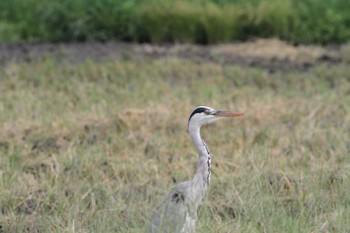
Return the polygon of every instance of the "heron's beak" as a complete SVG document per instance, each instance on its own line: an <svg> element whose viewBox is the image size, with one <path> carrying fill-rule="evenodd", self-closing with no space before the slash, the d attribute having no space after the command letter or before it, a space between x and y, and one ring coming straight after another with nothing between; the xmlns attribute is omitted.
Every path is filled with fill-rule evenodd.
<svg viewBox="0 0 350 233"><path fill-rule="evenodd" d="M217 110L214 114L214 116L219 117L236 117L244 115L244 113L242 112L233 112L225 111Z"/></svg>

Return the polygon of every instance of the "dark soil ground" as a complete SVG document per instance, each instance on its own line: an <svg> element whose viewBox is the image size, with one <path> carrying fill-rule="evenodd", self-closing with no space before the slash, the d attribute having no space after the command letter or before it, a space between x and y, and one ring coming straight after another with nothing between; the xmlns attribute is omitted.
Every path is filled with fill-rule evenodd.
<svg viewBox="0 0 350 233"><path fill-rule="evenodd" d="M65 61L78 63L90 60L98 62L112 60L145 59L162 59L173 58L188 59L195 62L211 61L216 63L225 64L235 64L243 66L258 67L265 69L271 72L280 71L287 71L291 70L304 71L317 64L324 63L332 65L343 62L349 63L350 57L349 49L350 45L321 47L313 46L294 46L282 41L275 39L259 40L249 42L206 46L190 45L164 45L132 44L113 42L102 43L98 42L75 43L37 44L30 44L26 43L16 44L0 44L0 65L5 66L14 62L32 62L48 58L52 58L57 61ZM346 54L342 51L348 51Z"/></svg>

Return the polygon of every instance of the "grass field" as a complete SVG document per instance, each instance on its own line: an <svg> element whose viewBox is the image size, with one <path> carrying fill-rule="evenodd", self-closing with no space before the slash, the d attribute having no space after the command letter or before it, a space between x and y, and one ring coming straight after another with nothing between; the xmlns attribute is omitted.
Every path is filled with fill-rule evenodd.
<svg viewBox="0 0 350 233"><path fill-rule="evenodd" d="M211 61L200 61L175 57L138 59L129 58L96 62L89 60L81 63L57 62L48 57L37 61L6 64L0 68L0 225L5 232L142 232L153 210L176 182L188 179L193 175L197 157L186 130L189 113L198 105L207 105L215 108L246 112L244 117L225 121L203 128L202 133L212 153L212 176L209 193L200 211L197 232L338 232L350 232L350 65L344 61L335 64L321 63L305 71L290 70L270 72L266 69Z"/></svg>

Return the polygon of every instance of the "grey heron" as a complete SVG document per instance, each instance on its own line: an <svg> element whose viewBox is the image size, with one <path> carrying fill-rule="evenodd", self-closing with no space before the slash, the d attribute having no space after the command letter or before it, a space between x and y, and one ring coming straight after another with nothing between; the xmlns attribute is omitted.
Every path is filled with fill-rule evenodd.
<svg viewBox="0 0 350 233"><path fill-rule="evenodd" d="M206 106L199 106L190 115L188 123L188 131L199 156L196 171L194 176L192 179L176 184L170 193L166 197L162 204L157 208L152 217L146 232L151 233L189 233L194 232L197 219L197 211L201 203L207 192L210 179L211 155L208 147L201 137L200 132L201 126L213 123L220 119L231 117L243 116L243 113L239 112L233 112L217 110Z"/></svg>

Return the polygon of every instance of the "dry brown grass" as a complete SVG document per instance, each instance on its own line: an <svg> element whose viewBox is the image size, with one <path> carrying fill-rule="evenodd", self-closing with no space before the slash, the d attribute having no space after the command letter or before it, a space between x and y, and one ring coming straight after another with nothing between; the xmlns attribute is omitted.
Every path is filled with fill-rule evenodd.
<svg viewBox="0 0 350 233"><path fill-rule="evenodd" d="M50 60L28 64L12 64L1 69L0 104L0 178L0 224L8 232L142 232L153 210L175 183L190 178L193 174L197 156L186 131L188 115L195 106L203 104L217 108L245 111L244 118L221 122L203 129L203 135L213 154L213 177L209 194L200 212L198 232L349 232L350 195L349 191L350 179L349 141L350 131L350 90L349 67L342 63L334 66L320 65L307 72L278 72L271 74L264 70L210 62L193 62L176 58L169 58L164 60L124 61L99 63L89 62L78 65L56 63Z"/></svg>

